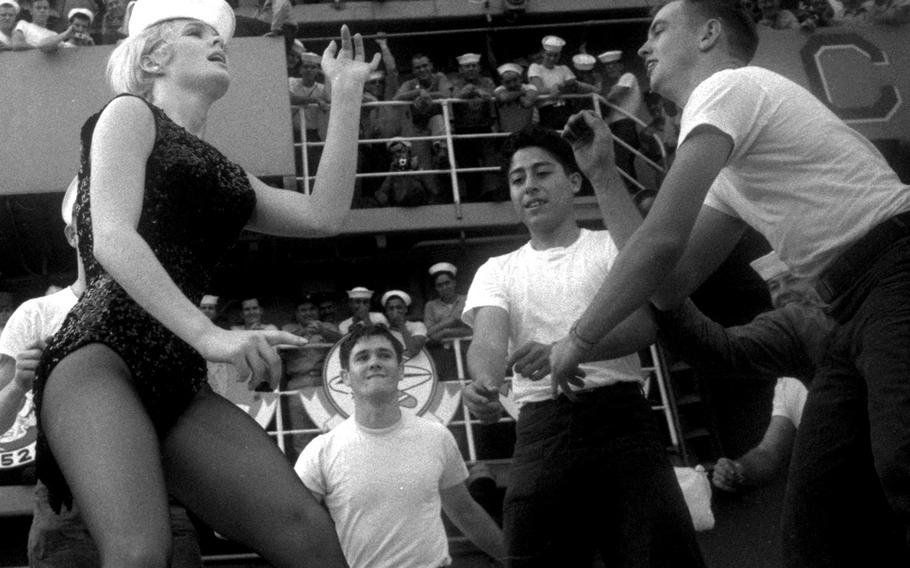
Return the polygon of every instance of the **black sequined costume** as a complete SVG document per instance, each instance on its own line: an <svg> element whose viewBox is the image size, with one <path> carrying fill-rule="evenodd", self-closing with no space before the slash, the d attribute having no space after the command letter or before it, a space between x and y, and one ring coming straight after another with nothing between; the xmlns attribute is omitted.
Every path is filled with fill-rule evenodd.
<svg viewBox="0 0 910 568"><path fill-rule="evenodd" d="M89 185L91 174L90 152L92 137L100 112L88 119L82 129L81 169L74 213L79 243L78 248L86 270L87 289L45 350L36 374L35 392L38 420L38 477L49 487L51 504L57 511L63 503L70 507L72 497L43 432L40 418L43 389L54 366L70 353L90 343L103 343L119 354L131 372L132 381L160 436L166 432L206 381L206 363L197 352L163 326L135 302L106 272L94 257ZM208 287L212 270L226 250L238 237L253 211L255 196L245 172L214 148L176 124L159 108L150 105L156 125L155 143L146 165L145 191L137 231L146 241L165 270L191 302L198 303Z"/></svg>

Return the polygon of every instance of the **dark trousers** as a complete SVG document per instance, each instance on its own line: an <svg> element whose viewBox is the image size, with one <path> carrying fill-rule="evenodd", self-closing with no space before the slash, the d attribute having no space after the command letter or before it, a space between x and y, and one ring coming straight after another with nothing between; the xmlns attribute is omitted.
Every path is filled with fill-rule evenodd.
<svg viewBox="0 0 910 568"><path fill-rule="evenodd" d="M791 568L877 566L910 566L910 218L906 224L885 222L845 253L821 277L819 290L832 305L831 313L839 323L831 335L829 349L813 380L798 433L790 468L783 518L784 560Z"/></svg>
<svg viewBox="0 0 910 568"><path fill-rule="evenodd" d="M579 394L580 400L574 403L561 396L558 400L524 404L516 428L517 439L504 506L504 529L509 567L589 567L598 550L606 566L617 567L704 567L687 507L660 439L654 417L637 384L625 383Z"/></svg>

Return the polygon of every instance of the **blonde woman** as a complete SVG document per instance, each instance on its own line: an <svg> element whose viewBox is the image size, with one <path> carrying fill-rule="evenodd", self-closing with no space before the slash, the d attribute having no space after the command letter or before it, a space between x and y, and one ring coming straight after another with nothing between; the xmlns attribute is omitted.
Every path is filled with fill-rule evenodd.
<svg viewBox="0 0 910 568"><path fill-rule="evenodd" d="M342 28L341 49L333 42L322 56L322 67L336 94L322 163L312 196L272 189L250 175L202 140L210 107L224 95L231 81L226 46L234 27L234 13L224 0L138 0L127 14L129 37L112 53L107 72L118 96L85 123L75 216L88 288L46 350L36 377L39 431L38 475L49 488L51 505L65 508L75 498L101 554L103 567L167 566L170 547L167 502L168 491L218 532L255 550L274 566L345 566L331 520L302 485L277 447L250 418L206 385L206 360L233 364L256 383L276 376L281 371L276 345L301 345L302 339L282 331L231 331L218 328L195 307L209 284L211 269L244 228L269 234L296 237L323 235L337 231L351 201L354 182L359 105L364 83L379 61L364 62L362 40Z"/></svg>

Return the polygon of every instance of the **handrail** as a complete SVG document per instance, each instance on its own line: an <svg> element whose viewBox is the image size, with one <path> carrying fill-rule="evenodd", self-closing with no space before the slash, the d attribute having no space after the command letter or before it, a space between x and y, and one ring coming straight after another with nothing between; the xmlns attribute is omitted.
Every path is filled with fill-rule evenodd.
<svg viewBox="0 0 910 568"><path fill-rule="evenodd" d="M449 169L427 169L403 171L363 172L356 172L356 179L403 176L442 175L448 174L451 182L452 199L457 219L462 219L463 213L458 177L458 173L483 173L500 171L497 166L485 166L465 168L458 168L454 144L454 140L500 138L507 137L509 133L499 132L460 134L452 131L451 105L477 102L477 98L467 99L449 97L433 100L441 106L445 131L443 135L426 135L360 139L358 145L386 143L395 139L401 139L413 142L418 141L445 141ZM305 105L291 105L301 110L298 114L302 142L294 144L295 151L300 151L303 176L294 178L298 181L302 181L305 193L311 193L311 182L316 176L311 174L305 150L310 147L322 147L325 143L321 141L308 142L306 138L306 120L304 108L308 106L316 106L316 102ZM590 98L596 113L602 117L601 105L626 116L644 129L648 126L644 121L614 104L609 102L598 93L558 95L560 99L581 99ZM666 173L666 167L653 161L640 151L611 133L612 140L639 157L649 167L660 173ZM388 106L411 107L412 101L371 101L362 103L363 108ZM646 189L632 174L616 167L621 177L640 189ZM661 161L666 163L666 153L662 141L652 133L661 153ZM538 101L556 97L550 95L541 95ZM483 97L488 101L495 101L495 97Z"/></svg>

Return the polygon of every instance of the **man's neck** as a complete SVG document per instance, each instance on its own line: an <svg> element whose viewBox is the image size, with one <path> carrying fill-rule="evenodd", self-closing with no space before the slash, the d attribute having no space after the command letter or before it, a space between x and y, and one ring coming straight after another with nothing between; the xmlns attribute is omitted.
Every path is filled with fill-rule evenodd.
<svg viewBox="0 0 910 568"><path fill-rule="evenodd" d="M570 223L564 223L550 231L531 231L531 245L534 250L544 250L561 247L567 247L574 243L580 236L580 229L573 219Z"/></svg>
<svg viewBox="0 0 910 568"><path fill-rule="evenodd" d="M376 404L369 401L356 401L354 417L357 423L365 428L376 429L388 428L394 425L400 421L403 416L396 397L395 399L386 401Z"/></svg>

